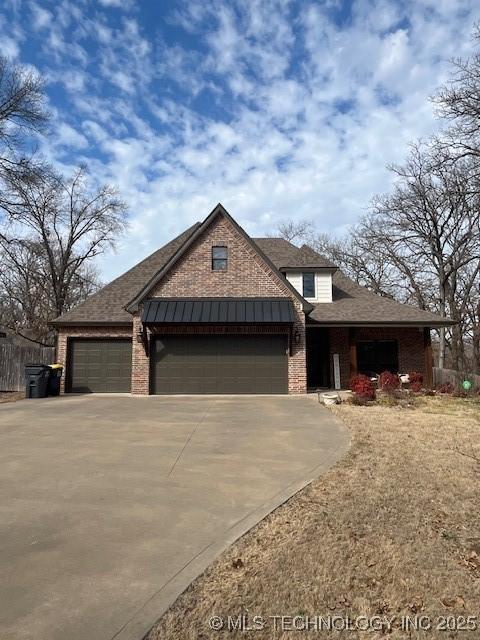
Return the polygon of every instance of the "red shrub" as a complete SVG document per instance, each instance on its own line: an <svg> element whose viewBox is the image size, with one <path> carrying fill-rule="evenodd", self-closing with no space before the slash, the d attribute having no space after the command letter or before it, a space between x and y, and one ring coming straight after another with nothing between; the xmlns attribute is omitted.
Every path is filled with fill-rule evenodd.
<svg viewBox="0 0 480 640"><path fill-rule="evenodd" d="M411 371L413 372L408 372L409 380L410 384L417 383L423 384L423 374L419 372Z"/></svg>
<svg viewBox="0 0 480 640"><path fill-rule="evenodd" d="M400 385L400 381L397 374L394 374L388 371L385 371L380 374L378 384L378 388L388 393L393 393Z"/></svg>
<svg viewBox="0 0 480 640"><path fill-rule="evenodd" d="M353 376L350 381L350 388L354 393L357 396L366 400L375 400L375 389L373 384L371 380L366 376L362 374L358 374L360 375Z"/></svg>
<svg viewBox="0 0 480 640"><path fill-rule="evenodd" d="M417 380L415 381L410 383L410 390L416 393L420 392L422 389L422 382Z"/></svg>
<svg viewBox="0 0 480 640"><path fill-rule="evenodd" d="M354 392L355 392L356 386L362 382L367 376L366 376L362 374L358 374L353 376L350 378L350 389Z"/></svg>
<svg viewBox="0 0 480 640"><path fill-rule="evenodd" d="M454 391L454 386L451 382L447 382L438 386L437 389L438 392L444 394L452 394Z"/></svg>

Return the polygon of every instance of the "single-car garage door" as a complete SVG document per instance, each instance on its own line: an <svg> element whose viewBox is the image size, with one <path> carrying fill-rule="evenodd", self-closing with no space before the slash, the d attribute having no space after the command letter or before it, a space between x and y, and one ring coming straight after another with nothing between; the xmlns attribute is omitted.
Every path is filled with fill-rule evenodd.
<svg viewBox="0 0 480 640"><path fill-rule="evenodd" d="M72 392L131 392L131 373L132 343L131 339L71 339L69 349L69 364L66 390Z"/></svg>
<svg viewBox="0 0 480 640"><path fill-rule="evenodd" d="M152 393L161 394L253 393L257 394L288 393L287 348L288 344L286 335L273 335L174 335L158 337L152 342L151 364Z"/></svg>

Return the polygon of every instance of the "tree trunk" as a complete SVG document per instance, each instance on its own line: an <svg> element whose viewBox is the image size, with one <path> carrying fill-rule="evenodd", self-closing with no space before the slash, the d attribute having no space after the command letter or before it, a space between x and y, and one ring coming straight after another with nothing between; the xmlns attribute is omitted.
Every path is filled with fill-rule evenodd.
<svg viewBox="0 0 480 640"><path fill-rule="evenodd" d="M452 327L451 332L451 350L452 368L456 370L463 370L464 365L463 358L462 328L461 328L460 324L457 324Z"/></svg>
<svg viewBox="0 0 480 640"><path fill-rule="evenodd" d="M438 362L439 368L444 368L445 358L445 329L446 328L442 327L439 330L439 360Z"/></svg>
<svg viewBox="0 0 480 640"><path fill-rule="evenodd" d="M441 271L440 276L440 285L439 289L440 305L440 316L446 317L446 301L445 280L444 275ZM441 327L439 330L439 368L445 368L445 327Z"/></svg>
<svg viewBox="0 0 480 640"><path fill-rule="evenodd" d="M480 301L477 307L477 312L476 317L477 318L473 317L472 339L473 361L473 372L479 374L480 374Z"/></svg>

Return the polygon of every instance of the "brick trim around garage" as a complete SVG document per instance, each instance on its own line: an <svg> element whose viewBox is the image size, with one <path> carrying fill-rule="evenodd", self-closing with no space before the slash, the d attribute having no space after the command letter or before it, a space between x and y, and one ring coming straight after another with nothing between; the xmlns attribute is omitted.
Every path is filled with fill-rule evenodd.
<svg viewBox="0 0 480 640"><path fill-rule="evenodd" d="M112 327L90 326L84 327L60 327L57 336L57 350L56 361L64 366L64 370L61 381L61 392L65 393L65 381L69 373L68 368L70 364L68 361L68 348L69 340L73 338L132 338L132 329L126 326Z"/></svg>

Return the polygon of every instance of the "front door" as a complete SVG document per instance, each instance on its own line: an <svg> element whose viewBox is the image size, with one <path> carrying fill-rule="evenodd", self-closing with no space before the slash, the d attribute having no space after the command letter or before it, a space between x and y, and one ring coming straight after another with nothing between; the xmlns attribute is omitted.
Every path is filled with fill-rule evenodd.
<svg viewBox="0 0 480 640"><path fill-rule="evenodd" d="M330 387L329 345L329 331L327 328L315 327L307 327L306 334L307 362L307 385L309 389L326 388Z"/></svg>

